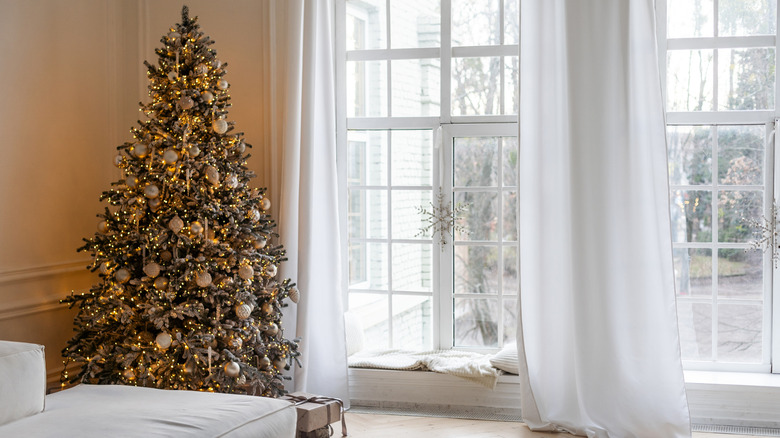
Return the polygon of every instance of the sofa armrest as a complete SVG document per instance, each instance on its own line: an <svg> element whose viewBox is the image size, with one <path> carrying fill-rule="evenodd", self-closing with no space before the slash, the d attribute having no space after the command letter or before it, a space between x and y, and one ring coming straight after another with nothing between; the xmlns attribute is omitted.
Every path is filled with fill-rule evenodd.
<svg viewBox="0 0 780 438"><path fill-rule="evenodd" d="M44 408L46 385L46 371L43 345L5 341L0 341L0 425L42 412Z"/></svg>

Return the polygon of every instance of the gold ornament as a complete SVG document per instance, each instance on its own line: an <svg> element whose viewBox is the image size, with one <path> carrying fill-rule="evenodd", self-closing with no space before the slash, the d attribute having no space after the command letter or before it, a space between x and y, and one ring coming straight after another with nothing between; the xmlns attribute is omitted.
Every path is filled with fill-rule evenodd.
<svg viewBox="0 0 780 438"><path fill-rule="evenodd" d="M264 302L262 306L262 311L267 315L271 315L274 311L272 304L268 302Z"/></svg>
<svg viewBox="0 0 780 438"><path fill-rule="evenodd" d="M160 192L159 188L154 184L148 184L144 189L144 196L150 199L154 199L158 197Z"/></svg>
<svg viewBox="0 0 780 438"><path fill-rule="evenodd" d="M242 304L235 307L235 312L238 318L243 320L244 319L248 319L251 314L252 308L250 305L246 304Z"/></svg>
<svg viewBox="0 0 780 438"><path fill-rule="evenodd" d="M159 277L155 279L154 283L154 287L158 290L163 290L167 288L168 284L168 279L165 277Z"/></svg>
<svg viewBox="0 0 780 438"><path fill-rule="evenodd" d="M177 215L169 221L168 226L168 228L172 231L177 234L183 229L184 225L183 220Z"/></svg>
<svg viewBox="0 0 780 438"><path fill-rule="evenodd" d="M186 110L190 109L194 106L194 102L193 99L188 96L184 96L179 99L179 105L182 109Z"/></svg>
<svg viewBox="0 0 780 438"><path fill-rule="evenodd" d="M205 171L205 174L208 181L213 185L218 185L220 177L219 172L216 168L212 166L208 166Z"/></svg>
<svg viewBox="0 0 780 438"><path fill-rule="evenodd" d="M196 145L194 145L189 148L188 152L189 156L193 158L197 157L200 153L200 148Z"/></svg>
<svg viewBox="0 0 780 438"><path fill-rule="evenodd" d="M107 262L102 262L99 268L99 272L104 275L108 274L109 272L109 263Z"/></svg>
<svg viewBox="0 0 780 438"><path fill-rule="evenodd" d="M152 198L154 199L149 199L148 204L150 208L153 212L155 212L159 209L162 204L162 200L158 198Z"/></svg>
<svg viewBox="0 0 780 438"><path fill-rule="evenodd" d="M156 344L160 349L165 350L171 346L172 342L172 336L168 333L162 332L157 335L155 339Z"/></svg>
<svg viewBox="0 0 780 438"><path fill-rule="evenodd" d="M267 243L267 239L263 236L259 237L253 241L253 245L255 249L261 249L265 247Z"/></svg>
<svg viewBox="0 0 780 438"><path fill-rule="evenodd" d="M278 325L274 323L270 323L265 331L265 332L271 336L275 336L279 331L279 329Z"/></svg>
<svg viewBox="0 0 780 438"><path fill-rule="evenodd" d="M223 134L228 131L227 130L228 128L228 124L225 120L221 119L217 119L212 122L212 129L218 134Z"/></svg>
<svg viewBox="0 0 780 438"><path fill-rule="evenodd" d="M284 357L280 357L273 361L274 366L278 371L282 371L285 367L286 365L286 361Z"/></svg>
<svg viewBox="0 0 780 438"><path fill-rule="evenodd" d="M172 259L172 255L170 251L165 250L160 253L160 256L162 260L167 262L171 260Z"/></svg>
<svg viewBox="0 0 780 438"><path fill-rule="evenodd" d="M224 371L227 376L232 377L236 377L239 375L240 371L240 367L238 363L232 361L227 363L224 366Z"/></svg>
<svg viewBox="0 0 780 438"><path fill-rule="evenodd" d="M211 92L207 91L205 91L205 92L201 94L202 99L207 103L209 104L214 100L214 96Z"/></svg>
<svg viewBox="0 0 780 438"><path fill-rule="evenodd" d="M163 160L166 164L171 165L175 163L179 158L178 153L173 149L167 149L163 154Z"/></svg>
<svg viewBox="0 0 780 438"><path fill-rule="evenodd" d="M271 201L266 197L264 197L261 201L261 207L262 209L267 211L268 210L271 208Z"/></svg>
<svg viewBox="0 0 780 438"><path fill-rule="evenodd" d="M160 267L157 263L153 262L150 262L144 266L143 270L146 275L151 278L154 278L158 276L160 272Z"/></svg>
<svg viewBox="0 0 780 438"><path fill-rule="evenodd" d="M103 234L106 234L108 231L108 225L106 221L100 221L97 226L98 231Z"/></svg>
<svg viewBox="0 0 780 438"><path fill-rule="evenodd" d="M267 369L270 367L271 363L270 359L268 357L264 357L259 360L259 368L262 369Z"/></svg>
<svg viewBox="0 0 780 438"><path fill-rule="evenodd" d="M130 278L130 273L127 269L123 268L121 268L115 272L114 276L116 280L120 283L126 283Z"/></svg>
<svg viewBox="0 0 780 438"><path fill-rule="evenodd" d="M252 267L248 265L244 265L239 268L238 273L239 277L240 277L244 280L248 280L252 279L254 275L254 271Z"/></svg>
<svg viewBox="0 0 780 438"><path fill-rule="evenodd" d="M132 151L133 155L137 157L138 158L143 158L147 156L148 152L148 147L144 144L140 143L133 145Z"/></svg>
<svg viewBox="0 0 780 438"><path fill-rule="evenodd" d="M137 177L134 175L128 175L125 180L126 185L131 188L133 188L137 186L139 181Z"/></svg>
<svg viewBox="0 0 780 438"><path fill-rule="evenodd" d="M212 276L207 272L202 272L196 275L196 284L200 287L204 288L210 286L212 283Z"/></svg>
<svg viewBox="0 0 780 438"><path fill-rule="evenodd" d="M198 221L195 221L190 224L190 230L195 234L202 234L204 230L204 228L202 224Z"/></svg>
<svg viewBox="0 0 780 438"><path fill-rule="evenodd" d="M217 84L217 88L224 91L225 90L229 87L229 82L224 79L220 79Z"/></svg>

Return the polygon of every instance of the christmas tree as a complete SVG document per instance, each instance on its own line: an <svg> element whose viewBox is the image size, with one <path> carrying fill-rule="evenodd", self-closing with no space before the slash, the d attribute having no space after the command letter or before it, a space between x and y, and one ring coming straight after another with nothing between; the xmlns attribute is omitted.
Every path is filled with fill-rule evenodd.
<svg viewBox="0 0 780 438"><path fill-rule="evenodd" d="M75 319L75 334L63 351L66 366L70 360L83 364L80 373L69 378L65 369L62 381L134 385L173 389L202 390L277 396L284 392L281 373L298 360L297 342L285 339L280 325L284 298L297 302L299 293L290 279L277 279L278 265L285 260L282 246L272 244L274 224L267 213L271 205L263 190L250 189L247 181L255 176L247 167L247 145L241 132L233 132L234 123L226 119L230 98L225 65L217 59L212 40L201 32L196 17L190 19L186 5L182 10L182 21L162 37L156 66L147 62L150 103L140 105L147 118L131 130L134 140L119 146L115 162L124 176L100 197L108 203L100 218L95 235L78 250L90 252L94 259L89 268L99 273L99 281L88 293L74 294L62 301L80 309Z"/></svg>

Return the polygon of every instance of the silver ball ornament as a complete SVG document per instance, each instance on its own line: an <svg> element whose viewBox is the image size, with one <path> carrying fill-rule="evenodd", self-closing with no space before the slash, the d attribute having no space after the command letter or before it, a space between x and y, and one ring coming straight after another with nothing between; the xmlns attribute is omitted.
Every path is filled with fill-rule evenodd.
<svg viewBox="0 0 780 438"><path fill-rule="evenodd" d="M202 272L197 274L196 279L196 284L200 287L204 288L210 286L212 283L212 276L207 272Z"/></svg>
<svg viewBox="0 0 780 438"><path fill-rule="evenodd" d="M129 280L131 276L129 271L128 270L124 268L120 268L115 272L114 276L116 280L120 283L125 283Z"/></svg>
<svg viewBox="0 0 780 438"><path fill-rule="evenodd" d="M273 323L270 323L265 331L267 333L272 336L274 336L279 332L279 328L277 324Z"/></svg>
<svg viewBox="0 0 780 438"><path fill-rule="evenodd" d="M144 144L140 143L133 145L132 151L133 155L139 158L145 158L148 153L148 147Z"/></svg>
<svg viewBox="0 0 780 438"><path fill-rule="evenodd" d="M144 189L144 196L150 199L153 199L158 197L160 192L159 188L154 184L148 184Z"/></svg>
<svg viewBox="0 0 780 438"><path fill-rule="evenodd" d="M246 265L239 267L238 273L239 277L243 279L244 280L249 280L253 278L254 274L254 270L251 266L247 265Z"/></svg>
<svg viewBox="0 0 780 438"><path fill-rule="evenodd" d="M175 163L179 158L179 156L177 152L173 149L167 149L163 154L163 160L166 164L170 165Z"/></svg>
<svg viewBox="0 0 780 438"><path fill-rule="evenodd" d="M125 180L126 185L131 188L133 188L137 186L139 182L138 178L134 175L128 175Z"/></svg>
<svg viewBox="0 0 780 438"><path fill-rule="evenodd" d="M271 363L270 359L268 357L264 357L259 360L259 368L264 369L266 369L270 367Z"/></svg>
<svg viewBox="0 0 780 438"><path fill-rule="evenodd" d="M118 167L123 163L123 159L122 155L116 155L114 159L114 165Z"/></svg>
<svg viewBox="0 0 780 438"><path fill-rule="evenodd" d="M268 210L271 208L271 200L266 197L261 200L261 207L262 209L267 211Z"/></svg>
<svg viewBox="0 0 780 438"><path fill-rule="evenodd" d="M169 333L161 332L156 337L155 341L157 345L160 349L165 350L171 346L172 342L172 337Z"/></svg>
<svg viewBox="0 0 780 438"><path fill-rule="evenodd" d="M261 215L259 211L256 209L252 209L248 212L248 216L251 221L256 222L260 219Z"/></svg>
<svg viewBox="0 0 780 438"><path fill-rule="evenodd" d="M194 102L192 98L188 96L184 96L179 99L178 103L181 108L185 110L191 109L194 105Z"/></svg>
<svg viewBox="0 0 780 438"><path fill-rule="evenodd" d="M254 245L255 249L260 249L264 248L267 244L267 239L263 236L259 236L253 243L253 247Z"/></svg>
<svg viewBox="0 0 780 438"><path fill-rule="evenodd" d="M237 187L238 185L238 178L234 175L230 174L225 180L225 185L230 188L232 189Z"/></svg>
<svg viewBox="0 0 780 438"><path fill-rule="evenodd" d="M221 119L217 119L212 122L212 129L218 134L224 134L228 129L228 124L225 120Z"/></svg>
<svg viewBox="0 0 780 438"><path fill-rule="evenodd" d="M243 343L242 339L240 338L234 338L230 340L230 346L235 349L239 349L242 347Z"/></svg>
<svg viewBox="0 0 780 438"><path fill-rule="evenodd" d="M277 266L273 264L268 264L264 269L264 274L269 277L274 277L277 273Z"/></svg>
<svg viewBox="0 0 780 438"><path fill-rule="evenodd" d="M252 309L250 305L246 304L242 304L235 307L235 311L236 315L239 319L248 319L251 314Z"/></svg>
<svg viewBox="0 0 780 438"><path fill-rule="evenodd" d="M202 99L207 103L211 103L214 99L214 95L209 91L206 91L201 94Z"/></svg>
<svg viewBox="0 0 780 438"><path fill-rule="evenodd" d="M98 231L103 234L106 234L108 231L108 225L106 221L100 221L97 226Z"/></svg>
<svg viewBox="0 0 780 438"><path fill-rule="evenodd" d="M208 166L205 171L206 178L211 184L215 186L219 184L220 178L219 172L216 168L212 166Z"/></svg>
<svg viewBox="0 0 780 438"><path fill-rule="evenodd" d="M200 149L198 146L194 145L189 148L188 153L190 156L191 157L195 158L196 157L200 154Z"/></svg>
<svg viewBox="0 0 780 438"><path fill-rule="evenodd" d="M161 270L160 266L156 263L154 262L150 262L144 266L143 270L146 275L151 278L154 278L158 276Z"/></svg>
<svg viewBox="0 0 780 438"><path fill-rule="evenodd" d="M195 73L199 75L204 75L208 72L208 68L207 65L203 64L198 64L195 69Z"/></svg>
<svg viewBox="0 0 780 438"><path fill-rule="evenodd" d="M183 229L184 225L183 221L179 216L175 216L170 220L168 224L168 228L172 231L177 234Z"/></svg>
<svg viewBox="0 0 780 438"><path fill-rule="evenodd" d="M232 361L227 363L224 366L224 371L227 376L232 377L236 377L239 375L240 371L240 367L238 363Z"/></svg>
<svg viewBox="0 0 780 438"><path fill-rule="evenodd" d="M225 89L226 91L229 86L229 85L228 81L224 79L220 79L217 84L217 88L224 91Z"/></svg>
<svg viewBox="0 0 780 438"><path fill-rule="evenodd" d="M110 270L108 262L103 262L99 267L99 272L104 275L106 275L108 274Z"/></svg>
<svg viewBox="0 0 780 438"><path fill-rule="evenodd" d="M275 367L278 371L282 371L285 367L286 365L286 361L284 357L280 357L273 361L274 368Z"/></svg>

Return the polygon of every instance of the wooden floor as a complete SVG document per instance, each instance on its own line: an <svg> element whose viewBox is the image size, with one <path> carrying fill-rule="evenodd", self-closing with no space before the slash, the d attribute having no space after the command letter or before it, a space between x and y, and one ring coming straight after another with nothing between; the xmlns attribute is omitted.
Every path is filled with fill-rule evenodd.
<svg viewBox="0 0 780 438"><path fill-rule="evenodd" d="M559 433L547 433L531 432L524 423L425 417L354 413L348 412L345 414L350 438L412 438L416 437L433 438L569 438L573 435ZM692 438L751 438L753 436L700 433L694 432ZM339 424L334 424L334 437L340 436L340 428Z"/></svg>

